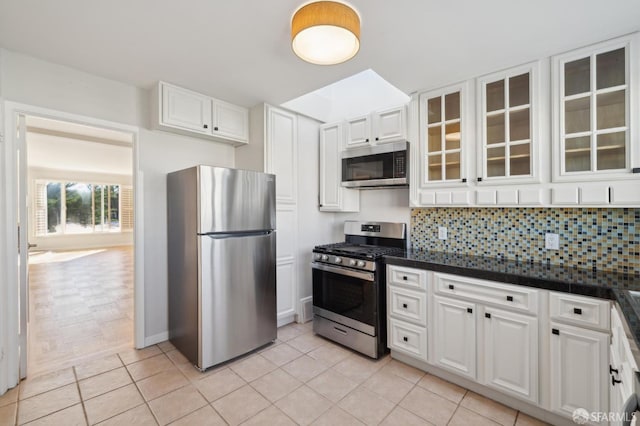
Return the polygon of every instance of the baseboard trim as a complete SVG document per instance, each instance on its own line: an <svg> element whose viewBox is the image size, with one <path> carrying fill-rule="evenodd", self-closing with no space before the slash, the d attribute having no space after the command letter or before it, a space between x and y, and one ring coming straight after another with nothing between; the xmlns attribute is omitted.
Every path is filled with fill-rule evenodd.
<svg viewBox="0 0 640 426"><path fill-rule="evenodd" d="M292 313L289 315L283 316L278 318L277 321L277 327L281 327L288 324L295 322L296 313Z"/></svg>

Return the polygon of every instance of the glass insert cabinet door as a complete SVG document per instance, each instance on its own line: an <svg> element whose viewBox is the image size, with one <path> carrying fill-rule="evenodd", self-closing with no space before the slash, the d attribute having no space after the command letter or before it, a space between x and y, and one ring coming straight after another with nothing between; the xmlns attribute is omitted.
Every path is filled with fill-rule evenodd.
<svg viewBox="0 0 640 426"><path fill-rule="evenodd" d="M572 177L587 179L592 175L629 173L631 166L630 144L631 138L630 114L631 100L630 68L631 38L625 38L609 44L597 46L554 57L555 78L554 90L556 107L558 112L555 135L557 147L556 177Z"/></svg>
<svg viewBox="0 0 640 426"><path fill-rule="evenodd" d="M481 138L481 154L478 181L502 179L512 179L516 181L535 179L535 173L533 149L535 142L535 115L537 106L535 96L537 88L537 70L538 64L534 63L503 72L490 75L478 79Z"/></svg>
<svg viewBox="0 0 640 426"><path fill-rule="evenodd" d="M455 85L421 94L420 99L421 143L421 184L466 182L466 175L464 167L463 141L467 137L464 130L463 102L466 95L466 89L464 85Z"/></svg>

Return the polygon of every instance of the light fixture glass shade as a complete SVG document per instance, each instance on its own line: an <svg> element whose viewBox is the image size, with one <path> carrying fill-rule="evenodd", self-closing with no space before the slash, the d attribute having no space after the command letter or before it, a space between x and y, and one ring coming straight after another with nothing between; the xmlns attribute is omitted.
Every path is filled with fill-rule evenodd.
<svg viewBox="0 0 640 426"><path fill-rule="evenodd" d="M291 26L292 48L296 55L308 62L321 65L328 65L342 63L352 58L359 51L360 21L358 14L348 6L342 3L327 1L320 1L305 5L294 14Z"/></svg>

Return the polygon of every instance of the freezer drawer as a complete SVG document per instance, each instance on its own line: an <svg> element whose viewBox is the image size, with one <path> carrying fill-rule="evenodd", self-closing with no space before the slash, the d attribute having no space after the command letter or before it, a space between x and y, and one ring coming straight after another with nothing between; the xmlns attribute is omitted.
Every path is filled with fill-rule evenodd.
<svg viewBox="0 0 640 426"><path fill-rule="evenodd" d="M207 368L251 351L276 339L276 271L275 267L276 251L276 232L269 231L263 235L219 236L199 236L200 263L199 276L199 295L200 303L199 324L200 336L199 343L201 368Z"/></svg>

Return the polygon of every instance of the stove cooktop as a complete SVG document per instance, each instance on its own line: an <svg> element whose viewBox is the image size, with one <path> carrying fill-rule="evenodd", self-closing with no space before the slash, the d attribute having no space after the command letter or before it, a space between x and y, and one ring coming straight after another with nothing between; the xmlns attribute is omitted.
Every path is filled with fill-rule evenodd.
<svg viewBox="0 0 640 426"><path fill-rule="evenodd" d="M343 243L338 243L316 246L313 251L317 253L321 253L369 259L377 259L385 255L396 254L401 254L405 251L400 248L371 245L342 242Z"/></svg>

